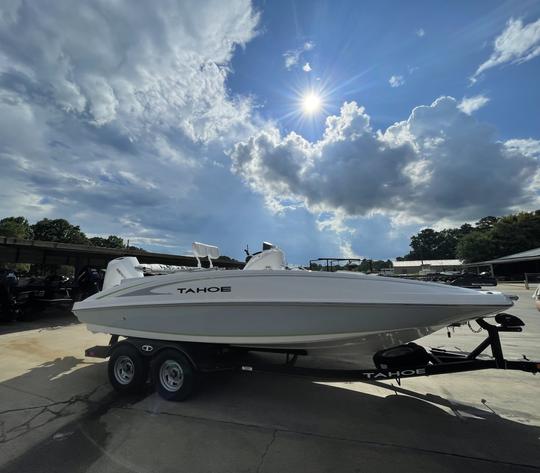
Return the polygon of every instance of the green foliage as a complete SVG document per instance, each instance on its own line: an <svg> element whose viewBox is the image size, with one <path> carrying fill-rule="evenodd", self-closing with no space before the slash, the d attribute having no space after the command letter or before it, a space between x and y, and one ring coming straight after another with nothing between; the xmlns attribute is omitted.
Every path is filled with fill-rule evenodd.
<svg viewBox="0 0 540 473"><path fill-rule="evenodd" d="M20 239L32 239L33 235L32 229L26 218L20 216L18 217L7 217L0 220L0 235L2 236L19 238Z"/></svg>
<svg viewBox="0 0 540 473"><path fill-rule="evenodd" d="M91 246L102 247L107 247L107 239L100 237L93 237L88 239Z"/></svg>
<svg viewBox="0 0 540 473"><path fill-rule="evenodd" d="M540 210L533 212L523 212L513 215L506 216L499 219L488 228L484 227L476 231L467 237L461 240L457 248L457 256L468 262L484 261L540 247Z"/></svg>
<svg viewBox="0 0 540 473"><path fill-rule="evenodd" d="M439 232L429 228L423 230L411 237L411 251L404 257L397 260L462 259L467 262L475 262L488 260L534 248L540 247L540 210L533 212L523 212L502 217L487 216L479 220L475 225L465 224L458 228L445 229Z"/></svg>
<svg viewBox="0 0 540 473"><path fill-rule="evenodd" d="M44 218L32 226L34 234L34 239L38 240L60 242L64 243L87 244L88 240L85 234L81 231L79 226L74 226L64 219L50 219Z"/></svg>
<svg viewBox="0 0 540 473"><path fill-rule="evenodd" d="M481 231L490 231L499 220L497 217L491 216L486 216L488 217L484 217L478 221L475 225L475 229Z"/></svg>
<svg viewBox="0 0 540 473"><path fill-rule="evenodd" d="M127 246L121 237L114 235L110 235L106 238L100 237L87 238L84 232L82 232L79 226L73 225L64 219L52 219L44 218L31 226L25 217L20 216L18 217L7 217L0 220L0 236L11 237L22 239L32 239L44 241L78 244L89 244L95 247L129 249L133 250L146 251L142 248L131 245ZM29 270L30 266L23 268L19 271Z"/></svg>
<svg viewBox="0 0 540 473"><path fill-rule="evenodd" d="M452 259L456 258L455 257L457 245L461 238L470 233L475 229L469 224L465 224L458 228L445 229L439 232L430 228L424 229L417 234L412 236L410 245L412 249L403 259L408 260Z"/></svg>
<svg viewBox="0 0 540 473"><path fill-rule="evenodd" d="M90 244L93 246L108 248L124 248L126 247L122 238L114 235L109 235L108 238L97 237L93 237L89 239Z"/></svg>
<svg viewBox="0 0 540 473"><path fill-rule="evenodd" d="M484 261L494 258L493 254L496 254L496 248L488 232L476 231L463 237L458 244L456 252L457 257L467 262Z"/></svg>
<svg viewBox="0 0 540 473"><path fill-rule="evenodd" d="M391 268L393 263L389 260L383 261L385 260L375 260L363 259L358 267L357 271L364 272L378 272L384 268Z"/></svg>
<svg viewBox="0 0 540 473"><path fill-rule="evenodd" d="M338 271L345 270L350 271L367 272L365 273L374 272L378 272L384 268L392 268L392 262L389 260L377 260L363 259L360 263L356 262L351 262L351 264L332 264L332 271ZM321 264L313 263L311 269L315 271L326 271L326 263Z"/></svg>

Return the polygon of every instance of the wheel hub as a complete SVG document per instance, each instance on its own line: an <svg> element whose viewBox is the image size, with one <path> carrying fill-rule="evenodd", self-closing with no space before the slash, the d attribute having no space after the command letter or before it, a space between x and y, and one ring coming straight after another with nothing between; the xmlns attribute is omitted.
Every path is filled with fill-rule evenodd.
<svg viewBox="0 0 540 473"><path fill-rule="evenodd" d="M184 378L183 373L183 369L177 361L173 360L167 360L161 365L159 374L161 385L167 390L171 392L175 392L179 390L183 384Z"/></svg>
<svg viewBox="0 0 540 473"><path fill-rule="evenodd" d="M123 355L116 360L114 367L114 374L115 378L120 384L124 385L128 385L133 380L135 373L134 364L130 357Z"/></svg>

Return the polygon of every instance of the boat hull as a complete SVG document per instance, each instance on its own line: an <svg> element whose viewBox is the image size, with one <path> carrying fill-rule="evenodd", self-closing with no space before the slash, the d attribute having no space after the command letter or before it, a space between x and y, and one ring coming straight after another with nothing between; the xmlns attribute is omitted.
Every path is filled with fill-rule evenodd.
<svg viewBox="0 0 540 473"><path fill-rule="evenodd" d="M345 273L321 273L286 271L200 271L174 274L129 282L76 304L73 312L93 331L140 338L283 349L303 349L314 357L359 361L379 350L418 339L450 324L493 314L511 306L512 302L504 296L435 284Z"/></svg>

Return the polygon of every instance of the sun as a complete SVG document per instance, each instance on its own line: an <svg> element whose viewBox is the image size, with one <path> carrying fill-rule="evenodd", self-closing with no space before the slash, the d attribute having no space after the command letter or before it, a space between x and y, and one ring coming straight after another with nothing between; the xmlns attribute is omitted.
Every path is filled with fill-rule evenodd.
<svg viewBox="0 0 540 473"><path fill-rule="evenodd" d="M311 115L316 113L321 110L322 105L322 101L320 96L313 92L309 92L303 96L301 106L302 104L302 109L305 114Z"/></svg>

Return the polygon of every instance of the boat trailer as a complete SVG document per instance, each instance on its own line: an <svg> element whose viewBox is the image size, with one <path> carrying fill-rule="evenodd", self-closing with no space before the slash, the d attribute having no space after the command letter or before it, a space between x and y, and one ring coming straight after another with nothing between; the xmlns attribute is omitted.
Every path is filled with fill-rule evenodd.
<svg viewBox="0 0 540 473"><path fill-rule="evenodd" d="M394 380L400 383L402 378L407 378L492 369L517 370L535 374L540 371L540 362L532 361L523 356L522 360L507 360L504 356L500 338L500 332L521 332L525 324L518 317L504 313L495 316L496 325L489 323L483 318L475 319L479 326L487 332L487 337L471 352L448 351L436 348L426 349L413 343L381 351L375 369L356 369L352 370L311 368L295 366L298 357L308 354L303 350L285 350L250 347L234 347L195 343L129 338L120 340L116 334L112 336L109 345L93 347L85 350L85 356L100 358L110 357L108 370L111 384L119 392L132 393L142 389L150 378L158 392L165 399L176 401L184 400L195 391L197 375L207 373L223 371L262 372L304 376L316 381L371 381ZM249 362L246 355L250 352L266 352L284 354L284 363ZM396 356L385 360L384 352L404 347L421 354L416 362L411 362L411 358ZM491 357L483 354L487 347L491 348Z"/></svg>

